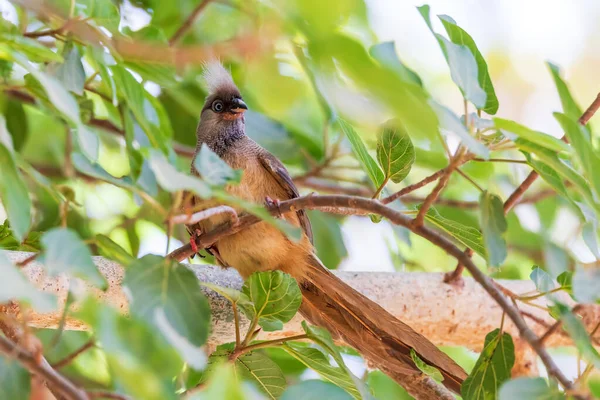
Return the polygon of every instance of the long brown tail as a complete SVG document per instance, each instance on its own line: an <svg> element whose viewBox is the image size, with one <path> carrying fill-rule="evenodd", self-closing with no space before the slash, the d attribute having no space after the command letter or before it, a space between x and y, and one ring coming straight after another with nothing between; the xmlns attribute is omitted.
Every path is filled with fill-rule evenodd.
<svg viewBox="0 0 600 400"><path fill-rule="evenodd" d="M439 369L444 378L442 383L455 393L460 394L460 387L467 375L463 369L427 339L393 316L377 304L355 290L335 276L325 268L317 257L311 255L306 265L289 271L296 277L303 294L303 301L300 310L303 316L313 324L327 328L333 335L359 351L365 359L411 391L406 385L409 377L417 377L422 373L414 363L410 354L411 348L426 363Z"/></svg>

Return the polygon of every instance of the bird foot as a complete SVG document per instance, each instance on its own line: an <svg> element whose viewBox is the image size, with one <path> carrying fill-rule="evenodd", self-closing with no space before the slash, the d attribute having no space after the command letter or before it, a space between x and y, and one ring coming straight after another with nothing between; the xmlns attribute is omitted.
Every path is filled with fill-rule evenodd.
<svg viewBox="0 0 600 400"><path fill-rule="evenodd" d="M199 250L197 245L196 241L198 238L202 233L199 229L195 229L191 235L190 236L190 245L195 254L197 254Z"/></svg>
<svg viewBox="0 0 600 400"><path fill-rule="evenodd" d="M280 204L281 204L280 200L276 199L274 200L268 196L265 197L265 202L268 208L272 210L276 211L275 217L279 218L283 216L282 215L280 208Z"/></svg>

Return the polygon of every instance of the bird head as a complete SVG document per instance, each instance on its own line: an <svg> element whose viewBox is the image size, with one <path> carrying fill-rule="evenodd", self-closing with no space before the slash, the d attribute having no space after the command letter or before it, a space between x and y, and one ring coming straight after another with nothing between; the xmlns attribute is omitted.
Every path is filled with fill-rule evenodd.
<svg viewBox="0 0 600 400"><path fill-rule="evenodd" d="M230 121L243 120L244 112L248 109L242 98L241 94L234 82L229 72L217 60L206 64L203 76L209 90L209 94L203 108L201 118L203 119L207 118L212 120L224 122Z"/></svg>

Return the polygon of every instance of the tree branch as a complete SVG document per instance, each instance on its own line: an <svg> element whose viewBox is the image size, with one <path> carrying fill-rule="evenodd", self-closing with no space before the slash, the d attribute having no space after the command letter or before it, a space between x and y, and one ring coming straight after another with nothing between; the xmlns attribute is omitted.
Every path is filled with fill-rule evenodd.
<svg viewBox="0 0 600 400"><path fill-rule="evenodd" d="M194 22L202 12L209 4L213 0L201 0L201 1L180 27L170 39L169 41L169 45L172 46L178 42L187 32L190 29Z"/></svg>
<svg viewBox="0 0 600 400"><path fill-rule="evenodd" d="M59 393L67 399L72 400L88 400L89 398L85 391L77 386L54 370L44 358L39 363L33 355L4 336L0 336L0 351L5 356L16 360L27 369L30 373L39 375L46 381Z"/></svg>

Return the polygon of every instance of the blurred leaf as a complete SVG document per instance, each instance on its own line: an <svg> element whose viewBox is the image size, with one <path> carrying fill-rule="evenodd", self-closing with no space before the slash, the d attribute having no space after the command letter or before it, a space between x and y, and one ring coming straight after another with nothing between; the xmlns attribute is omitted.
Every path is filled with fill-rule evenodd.
<svg viewBox="0 0 600 400"><path fill-rule="evenodd" d="M84 94L84 86L86 78L85 73L81 59L81 55L77 47L71 45L69 51L64 56L64 62L54 66L56 67L48 71L61 83L62 83L64 88L80 96Z"/></svg>
<svg viewBox="0 0 600 400"><path fill-rule="evenodd" d="M266 272L255 272L246 280L242 288L242 293L248 297L252 304L242 304L242 309L248 318L252 320L256 319L261 327L266 331L282 330L284 323L290 321L297 311L302 301L302 296L296 280L289 275L279 271L268 271Z"/></svg>
<svg viewBox="0 0 600 400"><path fill-rule="evenodd" d="M478 61L470 47L471 45L478 52L472 39L463 31L466 38L468 38L467 45L463 45L463 40L460 36L462 29L455 25L453 21L445 21L444 16L440 17L452 41L447 40L445 37L435 32L431 22L429 13L430 9L428 4L417 8L440 46L450 69L452 79L462 92L464 98L474 104L478 109L482 109L486 108L490 110L493 115L497 109L497 102L487 98L488 95L480 83L479 77L485 77L484 83L487 84L489 80L486 67L485 73L479 73ZM480 60L485 67L485 62L482 56ZM489 86L493 92L490 80Z"/></svg>
<svg viewBox="0 0 600 400"><path fill-rule="evenodd" d="M15 162L9 150L0 142L0 200L5 210L13 232L18 241L22 242L27 234L31 226L31 210L32 204L26 187L16 167Z"/></svg>
<svg viewBox="0 0 600 400"><path fill-rule="evenodd" d="M440 15L439 17L451 41L456 44L466 46L471 52L475 58L477 65L478 75L478 81L480 86L486 94L485 106L481 107L478 107L488 114L493 115L497 112L499 105L492 82L491 81L486 62L471 36L467 32L460 28L452 18L446 15Z"/></svg>
<svg viewBox="0 0 600 400"><path fill-rule="evenodd" d="M94 285L103 289L107 287L107 283L105 279L98 270L91 257L90 250L74 231L67 228L54 228L44 233L41 238L41 242L44 250L38 258L38 261L43 264L47 272L52 276L56 276L62 273L66 273L75 277L81 278Z"/></svg>
<svg viewBox="0 0 600 400"><path fill-rule="evenodd" d="M287 385L286 380L280 368L268 357L260 352L254 351L243 355L237 358L235 364L242 377L251 382L271 399L277 399L282 395Z"/></svg>
<svg viewBox="0 0 600 400"><path fill-rule="evenodd" d="M527 160L530 166L558 193L566 197L570 196L569 195L566 186L561 178L553 168L541 161L532 158L529 153L524 153Z"/></svg>
<svg viewBox="0 0 600 400"><path fill-rule="evenodd" d="M207 183L197 178L181 172L176 169L166 158L163 154L155 150L150 150L149 165L154 174L159 185L164 189L170 192L175 192L184 190L188 190L203 198L207 198L211 196L212 192Z"/></svg>
<svg viewBox="0 0 600 400"><path fill-rule="evenodd" d="M341 119L338 119L339 126L351 143L353 151L358 160L376 187L380 187L382 184L385 178L383 173L373 158L369 153L364 143L360 137L349 123Z"/></svg>
<svg viewBox="0 0 600 400"><path fill-rule="evenodd" d="M419 370L436 381L436 382L441 383L444 379L444 378L440 371L436 367L429 365L422 360L412 348L410 350L410 355L412 360L415 364Z"/></svg>
<svg viewBox="0 0 600 400"><path fill-rule="evenodd" d="M545 269L549 272L552 278L555 278L566 271L569 266L569 262L570 262L568 253L560 247L549 241L544 244L543 250L544 254Z"/></svg>
<svg viewBox="0 0 600 400"><path fill-rule="evenodd" d="M480 400L496 398L500 386L511 377L511 370L515 361L514 346L512 338L508 333L503 333L498 329L496 329L486 335L483 349L473 369L461 387L461 394L464 400L472 400L476 399ZM524 398L530 398L517 396L512 399Z"/></svg>
<svg viewBox="0 0 600 400"><path fill-rule="evenodd" d="M118 29L120 18L119 11L116 5L110 0L77 0L75 8L78 12L78 14L93 19L97 24L105 27L112 32L116 32Z"/></svg>
<svg viewBox="0 0 600 400"><path fill-rule="evenodd" d="M29 133L27 116L26 115L23 108L23 104L17 101L7 100L4 109L4 114L6 118L6 127L11 136L15 151L20 151L28 137Z"/></svg>
<svg viewBox="0 0 600 400"><path fill-rule="evenodd" d="M121 178L117 178L111 175L107 172L98 164L93 164L85 157L80 153L72 153L71 157L73 165L75 169L85 175L96 178L98 179L126 189L132 190L134 186L128 177Z"/></svg>
<svg viewBox="0 0 600 400"><path fill-rule="evenodd" d="M119 314L117 310L110 306L100 303L88 297L75 314L77 318L91 326L98 341L102 347L113 378L122 391L134 398L153 400L175 400L179 398L175 393L173 378L181 369L182 363L178 355L157 333L155 328L134 317L127 317Z"/></svg>
<svg viewBox="0 0 600 400"><path fill-rule="evenodd" d="M3 251L0 251L0 267L2 270L2 278L0 281L0 303L6 303L12 300L25 302L38 312L45 313L56 311L57 307L57 300L55 296L37 289L23 274L20 269L9 260Z"/></svg>
<svg viewBox="0 0 600 400"><path fill-rule="evenodd" d="M143 129L152 147L160 149L166 154L168 141L172 136L169 124L168 129L161 129L166 126L164 121L168 119L167 115L162 106L157 110L158 101L147 93L142 84L136 81L134 77L125 69L119 66L112 66L111 68L117 89L125 99L129 107L133 113L137 121Z"/></svg>
<svg viewBox="0 0 600 400"><path fill-rule="evenodd" d="M17 400L30 400L31 384L31 377L29 371L22 367L18 361L10 357L3 355L0 359L0 397L4 399Z"/></svg>
<svg viewBox="0 0 600 400"><path fill-rule="evenodd" d="M98 246L99 254L102 256L117 262L123 266L127 266L133 262L136 259L130 255L126 250L111 239L107 236L101 234L97 234L95 238L96 244Z"/></svg>
<svg viewBox="0 0 600 400"><path fill-rule="evenodd" d="M340 223L340 219L329 214L316 211L309 211L308 213L312 226L314 241L318 256L325 266L331 269L337 268L342 260L347 256L347 252L343 238Z"/></svg>
<svg viewBox="0 0 600 400"><path fill-rule="evenodd" d="M498 196L485 191L480 195L480 224L482 231L485 245L488 264L491 266L498 266L502 264L506 258L507 254L507 248L504 236L507 229L507 223L504 215L503 202Z"/></svg>
<svg viewBox="0 0 600 400"><path fill-rule="evenodd" d="M76 128L75 132L78 140L79 145L83 153L86 157L92 161L97 161L99 154L99 139L93 131L88 127L82 124Z"/></svg>
<svg viewBox="0 0 600 400"><path fill-rule="evenodd" d="M585 199L587 203L597 211L600 210L600 207L596 203L587 183L585 179L576 171L568 165L562 162L558 157L555 151L550 150L529 141L521 139L519 139L515 142L519 150L535 154L540 160L550 168L551 168L563 179L571 183L573 188Z"/></svg>
<svg viewBox="0 0 600 400"><path fill-rule="evenodd" d="M586 127L580 125L577 121L570 118L564 114L558 113L553 114L561 126L573 148L574 148L583 169L596 194L600 194L600 158L594 150L591 140L591 136Z"/></svg>
<svg viewBox="0 0 600 400"><path fill-rule="evenodd" d="M464 245L470 248L483 257L486 258L486 252L483 243L483 237L480 231L476 228L465 225L457 221L451 220L444 217L434 208L430 208L425 215L426 220L448 233L451 236Z"/></svg>
<svg viewBox="0 0 600 400"><path fill-rule="evenodd" d="M521 138L555 152L569 152L570 150L568 145L562 141L554 137L542 132L532 130L525 126L510 120L499 118L494 118L495 127L503 131L510 137L506 132L512 133Z"/></svg>
<svg viewBox="0 0 600 400"><path fill-rule="evenodd" d="M553 280L549 274L545 271L538 267L534 267L530 275L530 278L534 283L538 291L542 293L548 292L555 288L556 286Z"/></svg>
<svg viewBox="0 0 600 400"><path fill-rule="evenodd" d="M320 375L324 379L343 389L350 394L356 399L361 399L361 396L353 380L343 368L332 366L327 358L322 352L315 348L303 347L291 343L287 343L283 347L289 354L293 356Z"/></svg>
<svg viewBox="0 0 600 400"><path fill-rule="evenodd" d="M79 108L78 104L74 97L69 93L57 79L37 69L27 60L20 55L14 53L15 60L33 76L34 76L44 90L49 99L59 112L61 112L66 119L77 126L80 123Z"/></svg>
<svg viewBox="0 0 600 400"><path fill-rule="evenodd" d="M370 372L366 382L372 391L375 398L381 400L387 399L404 400L413 400L413 397L408 394L404 388L403 388L391 378L380 371L376 370Z"/></svg>
<svg viewBox="0 0 600 400"><path fill-rule="evenodd" d="M582 233L583 239L586 244L596 259L600 259L600 248L598 243L597 228L596 224L592 222L586 222L582 227Z"/></svg>
<svg viewBox="0 0 600 400"><path fill-rule="evenodd" d="M584 303L596 303L600 298L600 293L598 290L600 283L600 269L591 267L587 268L578 268L575 272L572 278L573 294L578 301Z"/></svg>
<svg viewBox="0 0 600 400"><path fill-rule="evenodd" d="M352 397L346 391L331 383L319 380L306 380L289 387L282 395L281 400L320 400L324 399L331 400L352 400Z"/></svg>
<svg viewBox="0 0 600 400"><path fill-rule="evenodd" d="M413 145L408 135L400 122L396 121L388 121L385 125L377 143L377 156L380 166L382 167L385 179L390 179L395 183L400 183L409 173L415 160L415 153Z"/></svg>
<svg viewBox="0 0 600 400"><path fill-rule="evenodd" d="M570 92L568 87L560 75L560 68L556 65L550 62L547 62L547 65L551 73L557 89L562 104L563 112L570 118L574 120L578 120L582 115L582 111L573 98Z"/></svg>
<svg viewBox="0 0 600 400"><path fill-rule="evenodd" d="M557 276L557 281L561 288L566 292L573 298L572 281L573 276L573 272L571 271L564 271L564 272Z"/></svg>
<svg viewBox="0 0 600 400"><path fill-rule="evenodd" d="M29 60L33 62L62 62L64 58L45 46L37 40L21 36L22 35L13 35L4 33L0 35L0 39L2 43L0 46L7 46L11 49L23 54Z"/></svg>
<svg viewBox="0 0 600 400"><path fill-rule="evenodd" d="M488 159L490 151L485 145L472 136L458 117L448 108L432 100L430 101L430 105L437 115L439 120L441 130L452 133L459 137L462 143L473 153L485 159Z"/></svg>
<svg viewBox="0 0 600 400"><path fill-rule="evenodd" d="M186 397L187 400L215 400L219 399L236 400L251 400L251 393L248 393L247 388L243 388L240 384L234 366L229 363L222 363L214 368L206 386L203 390L194 392L194 393Z"/></svg>
<svg viewBox="0 0 600 400"><path fill-rule="evenodd" d="M237 183L241 180L242 172L241 170L234 170L204 143L203 143L198 154L194 159L193 166L200 175L203 180L212 185L217 186L222 186L229 183Z"/></svg>
<svg viewBox="0 0 600 400"><path fill-rule="evenodd" d="M381 63L385 67L391 70L399 76L404 81L411 81L419 86L423 86L421 78L412 70L402 63L397 54L394 42L388 41L390 42L385 42L374 45L370 48L369 53L372 57Z"/></svg>
<svg viewBox="0 0 600 400"><path fill-rule="evenodd" d="M529 378L524 377L511 380L505 383L500 389L498 396L499 400L513 400L517 399L538 400L563 400L566 398L564 394L556 389L548 386L548 384L544 378Z"/></svg>
<svg viewBox="0 0 600 400"><path fill-rule="evenodd" d="M588 333L580 318L572 313L567 306L561 304L557 304L560 312L560 318L563 324L564 329L570 336L579 352L585 360L593 364L596 368L600 368L600 355L593 345L591 341Z"/></svg>
<svg viewBox="0 0 600 400"><path fill-rule="evenodd" d="M130 310L132 314L154 326L160 331L171 345L178 350L182 358L193 368L200 369L204 367L206 360L205 352L201 347L207 339L210 325L210 307L198 284L197 278L191 270L177 262L153 255L147 255L127 266L123 283L128 290L130 298Z"/></svg>

